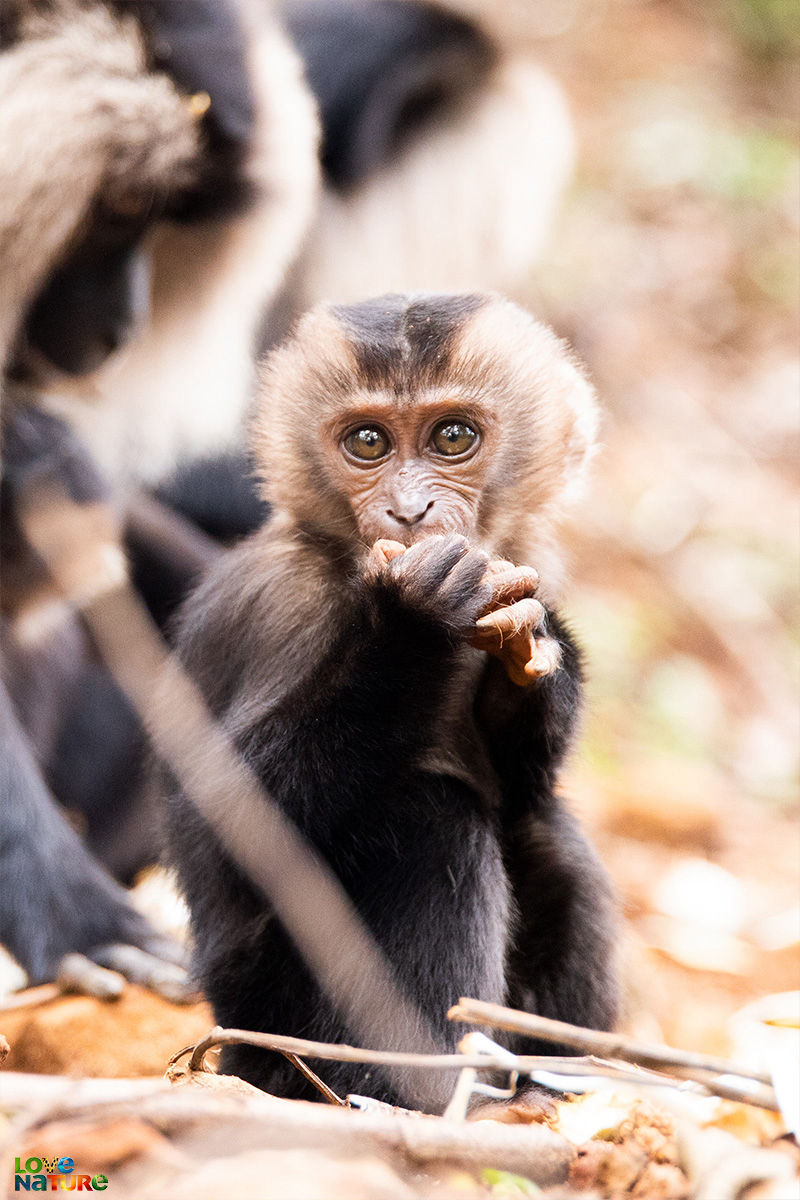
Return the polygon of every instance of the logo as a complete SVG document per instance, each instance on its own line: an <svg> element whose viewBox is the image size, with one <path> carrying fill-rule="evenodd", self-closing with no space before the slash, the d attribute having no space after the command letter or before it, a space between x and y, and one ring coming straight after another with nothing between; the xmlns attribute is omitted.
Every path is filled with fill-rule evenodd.
<svg viewBox="0 0 800 1200"><path fill-rule="evenodd" d="M108 1185L107 1177L101 1174L93 1175L76 1173L73 1159L66 1156L58 1156L49 1160L43 1157L31 1156L23 1164L20 1158L15 1158L14 1167L14 1190L18 1192L38 1192L62 1190L70 1192L104 1192Z"/></svg>

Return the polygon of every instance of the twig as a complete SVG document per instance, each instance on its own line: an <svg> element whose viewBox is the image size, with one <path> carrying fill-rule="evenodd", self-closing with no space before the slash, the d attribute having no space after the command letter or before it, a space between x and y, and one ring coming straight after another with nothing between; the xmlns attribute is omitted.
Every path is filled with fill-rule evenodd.
<svg viewBox="0 0 800 1200"><path fill-rule="evenodd" d="M143 547L148 556L155 558L160 566L168 562L170 572L177 571L187 577L198 576L226 552L222 546L198 527L171 508L145 493L137 493L129 498L124 511L124 523L126 539L135 545Z"/></svg>
<svg viewBox="0 0 800 1200"><path fill-rule="evenodd" d="M743 1069L728 1060L653 1043L640 1042L621 1034L596 1031L470 998L460 998L459 1003L448 1011L448 1019L495 1027L570 1046L589 1054L605 1058L615 1058L647 1066L724 1075L731 1075L769 1085L771 1081L768 1075Z"/></svg>
<svg viewBox="0 0 800 1200"><path fill-rule="evenodd" d="M284 1056L323 1096L328 1102L336 1106L346 1107L346 1102L325 1083L303 1060L293 1053L285 1052Z"/></svg>
<svg viewBox="0 0 800 1200"><path fill-rule="evenodd" d="M257 1046L284 1054L293 1054L301 1057L389 1066L412 1066L457 1071L471 1067L478 1069L507 1071L516 1069L523 1073L539 1070L577 1074L585 1073L590 1061L572 1057L544 1056L514 1056L507 1054L495 1057L484 1054L452 1054L430 1055L423 1053L373 1050L341 1044L323 1043L281 1035L266 1034L252 1031L216 1027L194 1045L188 1068L193 1071L204 1070L204 1055L215 1046L245 1044Z"/></svg>
<svg viewBox="0 0 800 1200"><path fill-rule="evenodd" d="M476 1054L438 1055L371 1050L340 1044L318 1043L286 1036L215 1027L192 1050L189 1065L191 1071L204 1071L204 1058L208 1050L221 1045L248 1044L287 1055L292 1054L301 1057L389 1066L410 1066L438 1071L493 1070L535 1076L541 1073L566 1076L598 1076L633 1085L680 1089L690 1083L703 1094L715 1095L775 1111L780 1107L771 1087L761 1087L758 1091L714 1078L679 1080L671 1076L637 1065L629 1067L592 1056L518 1056L506 1051L501 1055ZM172 1062L190 1051L189 1047L173 1057Z"/></svg>
<svg viewBox="0 0 800 1200"><path fill-rule="evenodd" d="M471 1067L463 1069L459 1076L451 1099L443 1113L443 1119L450 1121L461 1121L465 1119L469 1103L472 1097L477 1076L477 1070Z"/></svg>
<svg viewBox="0 0 800 1200"><path fill-rule="evenodd" d="M618 1063L591 1057L588 1061L595 1065L595 1073L609 1075L622 1081L642 1085L683 1090L688 1086L697 1094L710 1095L776 1112L781 1111L773 1086L761 1084L747 1076L737 1075L747 1083L738 1084L713 1074L706 1075L702 1072L683 1069L670 1070L669 1074L634 1063L628 1071Z"/></svg>

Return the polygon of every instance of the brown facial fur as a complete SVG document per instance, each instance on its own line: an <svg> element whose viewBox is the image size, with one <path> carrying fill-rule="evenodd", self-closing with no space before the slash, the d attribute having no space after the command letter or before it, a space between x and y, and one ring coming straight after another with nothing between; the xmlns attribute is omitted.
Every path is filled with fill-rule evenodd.
<svg viewBox="0 0 800 1200"><path fill-rule="evenodd" d="M293 338L266 362L252 441L266 483L264 490L279 519L367 545L384 536L408 544L421 535L451 531L461 532L496 556L539 564L546 552L562 505L574 494L593 445L597 419L593 391L561 341L517 306L497 296L388 296L345 308L319 307L302 319ZM481 441L474 453L451 460L431 454L427 438L438 418L462 416L478 429ZM374 422L389 434L393 452L378 464L354 464L342 450L342 439L352 426ZM391 519L399 489L416 486L431 511L411 526Z"/></svg>

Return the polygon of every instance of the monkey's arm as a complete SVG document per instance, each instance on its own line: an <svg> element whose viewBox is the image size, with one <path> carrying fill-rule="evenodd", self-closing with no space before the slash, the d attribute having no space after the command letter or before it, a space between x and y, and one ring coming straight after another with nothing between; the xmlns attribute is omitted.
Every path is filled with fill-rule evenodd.
<svg viewBox="0 0 800 1200"><path fill-rule="evenodd" d="M479 619L470 641L472 645L500 659L510 679L519 686L528 687L536 680L553 673L561 664L561 648L558 639L547 634L547 613L535 594L539 585L539 575L533 568L501 559L490 561L487 567L487 580L492 588L492 598L488 609Z"/></svg>
<svg viewBox="0 0 800 1200"><path fill-rule="evenodd" d="M452 639L464 638L491 656L476 702L477 714L488 739L490 752L503 784L505 818L511 820L554 792L557 773L575 730L581 701L582 672L579 648L556 614L548 614L535 595L540 580L535 570L499 559L488 561L479 589L470 584L469 599L480 616L473 626L450 619L428 576L437 559L427 548L447 540L452 547L458 539L427 539L409 551L400 543L381 538L373 549L368 577L381 590L384 608L400 599L400 610L404 608L447 629ZM452 590L453 575L447 586Z"/></svg>
<svg viewBox="0 0 800 1200"><path fill-rule="evenodd" d="M54 978L65 954L85 954L82 986L90 992L103 987L93 962L113 968L173 999L185 994L185 973L173 964L181 957L181 948L159 935L133 907L123 889L113 881L70 826L40 772L42 761L57 795L59 774L77 775L76 764L89 752L98 769L97 798L107 813L114 808L122 781L116 777L116 740L136 737L131 714L98 663L76 657L78 649L68 642L71 665L65 673L56 632L41 646L16 639L12 622L0 629L0 795L3 801L3 835L0 850L0 935L35 982ZM26 542L22 513L35 506L38 489L59 488L67 505L109 509L105 485L73 432L57 418L35 408L8 408L3 416L5 471L2 481L3 554L15 568L4 581L4 605L12 617L23 610L31 592L49 583L45 565ZM92 806L91 788L85 771L82 777L66 779L79 808ZM42 731L51 727L69 734L69 743L59 753L60 740L48 750L40 744ZM99 689L88 668L91 662L104 686ZM103 703L102 722L92 708ZM115 520L109 510L106 525L113 530ZM75 731L83 726L81 746Z"/></svg>
<svg viewBox="0 0 800 1200"><path fill-rule="evenodd" d="M611 1028L617 1016L618 994L614 956L616 915L612 891L604 871L578 825L564 807L556 789L559 769L573 739L580 709L582 678L580 651L556 614L544 617L546 635L556 643L560 656L560 667L523 687L512 682L499 659L489 659L477 704L478 721L487 738L492 761L502 785L501 819L505 860L520 917L509 959L510 1004L554 1018L569 1012L571 1021L598 1028ZM554 1052L528 1040L517 1048L526 1052Z"/></svg>
<svg viewBox="0 0 800 1200"><path fill-rule="evenodd" d="M540 641L545 640L558 665L539 677L527 677L524 686L514 682L502 657L489 657L476 705L480 724L486 735L493 763L502 780L506 816L510 821L532 809L547 808L556 784L558 772L576 731L582 700L582 668L580 650L556 614L546 614L537 600L532 602L542 611L537 620Z"/></svg>
<svg viewBox="0 0 800 1200"><path fill-rule="evenodd" d="M390 780L414 769L435 735L435 717L458 661L464 637L488 599L489 591L481 582L487 557L469 548L463 537L428 537L392 563L373 557L363 578L344 584L310 559L301 572L300 550L273 551L268 559L274 574L256 597L236 577L254 575L255 563L243 549L185 609L179 647L185 662L275 800L305 829L313 822L315 841L323 849L329 828ZM336 596L336 603L323 608L314 591ZM286 771L287 755L303 768L301 772ZM310 582L316 567L321 583Z"/></svg>
<svg viewBox="0 0 800 1200"><path fill-rule="evenodd" d="M0 925L4 942L27 971L32 984L53 979L65 954L78 952L106 966L114 968L174 999L186 994L185 973L171 962L180 951L174 944L157 933L131 905L123 889L113 881L90 855L55 803L42 780L26 736L20 726L5 687L0 682L0 740L4 749L0 761L0 791L4 804L3 835L0 845Z"/></svg>

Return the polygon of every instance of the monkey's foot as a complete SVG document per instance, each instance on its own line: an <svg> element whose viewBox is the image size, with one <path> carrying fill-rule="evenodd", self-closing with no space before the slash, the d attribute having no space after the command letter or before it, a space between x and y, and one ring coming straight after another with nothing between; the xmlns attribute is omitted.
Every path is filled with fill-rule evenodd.
<svg viewBox="0 0 800 1200"><path fill-rule="evenodd" d="M147 951L130 944L113 944L93 950L90 956L75 952L66 954L59 965L56 981L64 992L75 992L105 1000L116 999L124 989L126 980L139 985L174 1003L183 1004L197 1000L196 988L191 983L185 966L186 952L170 939L156 935L149 941Z"/></svg>

